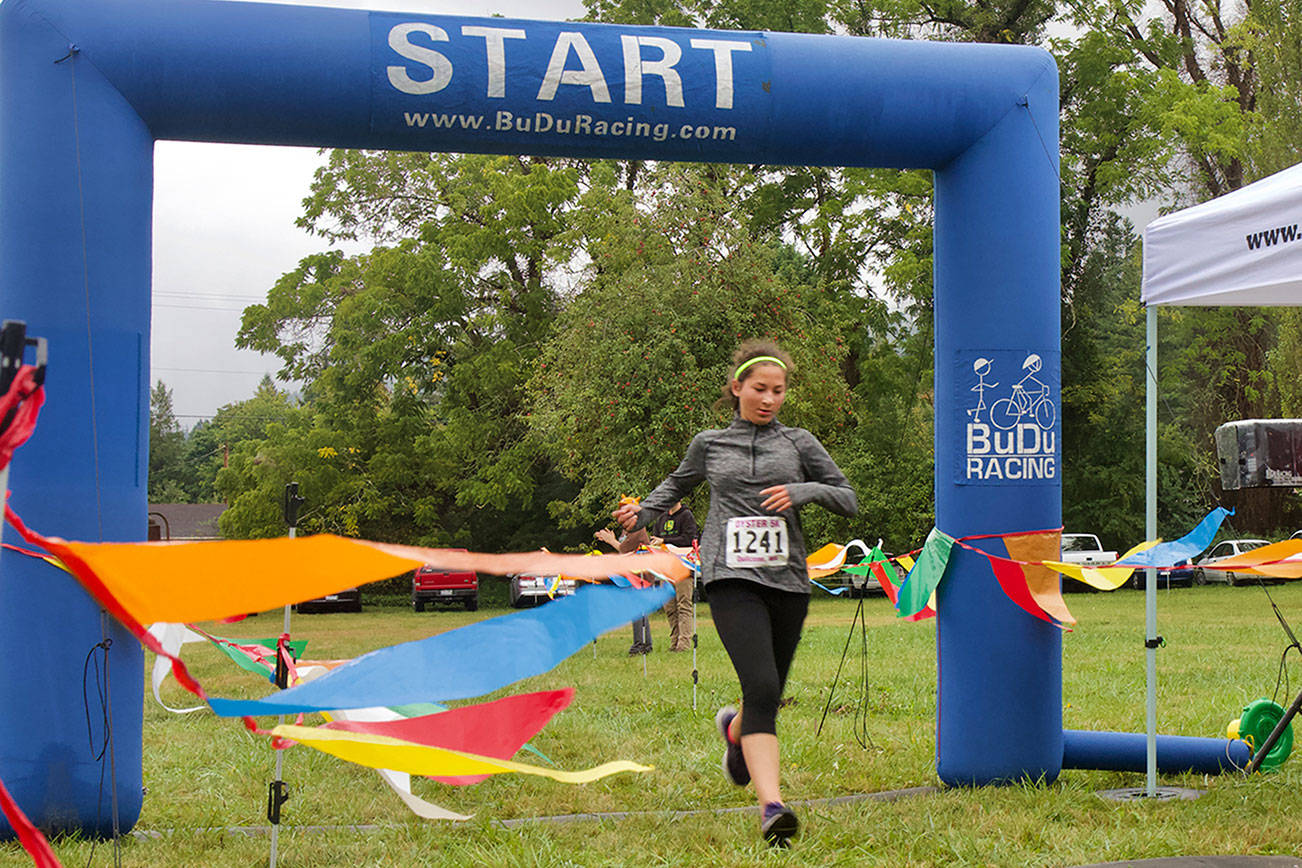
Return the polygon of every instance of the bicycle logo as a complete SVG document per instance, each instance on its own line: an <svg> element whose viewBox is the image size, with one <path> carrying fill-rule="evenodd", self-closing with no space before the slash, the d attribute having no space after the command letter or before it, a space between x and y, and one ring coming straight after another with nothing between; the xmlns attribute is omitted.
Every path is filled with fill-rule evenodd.
<svg viewBox="0 0 1302 868"><path fill-rule="evenodd" d="M1030 420L1043 430L1051 430L1056 420L1056 406L1049 396L1050 387L1034 376L1042 370L1042 361L1039 355L1032 353L1023 362L1022 369L1028 372L1021 380L1011 386L1011 395L994 401L988 408L988 418L991 425L1000 430L1011 430L1025 420ZM976 407L968 411L974 422L980 422L981 411L986 409L984 395L986 391L1000 385L984 380L992 366L990 360L980 357L972 367L979 380L972 390L978 393L978 402Z"/></svg>

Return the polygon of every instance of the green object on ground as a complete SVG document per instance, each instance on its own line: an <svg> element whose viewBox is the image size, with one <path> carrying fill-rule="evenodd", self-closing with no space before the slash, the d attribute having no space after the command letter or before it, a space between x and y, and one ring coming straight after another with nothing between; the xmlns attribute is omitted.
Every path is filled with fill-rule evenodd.
<svg viewBox="0 0 1302 868"><path fill-rule="evenodd" d="M1284 709L1279 704L1265 698L1261 698L1250 703L1244 707L1239 727L1239 736L1251 746L1255 755L1258 746L1263 745L1284 714ZM1291 722L1260 763L1260 770L1265 771L1272 771L1284 762L1291 753L1294 740Z"/></svg>

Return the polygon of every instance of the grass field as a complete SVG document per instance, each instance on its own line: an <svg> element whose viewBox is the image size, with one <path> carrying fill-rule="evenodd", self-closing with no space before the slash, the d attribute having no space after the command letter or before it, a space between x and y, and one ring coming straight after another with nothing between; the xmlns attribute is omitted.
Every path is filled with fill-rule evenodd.
<svg viewBox="0 0 1302 868"><path fill-rule="evenodd" d="M280 866L563 865L1065 865L1188 854L1300 854L1302 846L1302 758L1296 756L1273 775L1164 777L1160 783L1205 791L1196 801L1116 802L1101 799L1096 790L1143 785L1143 774L1065 771L1055 784L941 791L896 800L802 807L803 833L789 852L770 852L758 840L755 815L734 810L751 804L750 791L729 786L718 767L720 744L711 724L715 707L738 699L731 670L702 605L699 700L692 710L691 654L667 654L667 625L661 615L652 620L658 649L645 660L626 656L631 631L616 630L547 673L503 693L575 686L575 700L532 742L562 768L579 769L617 758L655 765L648 774L624 774L579 787L518 775L502 775L470 788L416 781L417 795L475 819L458 825L414 819L373 773L299 746L285 756L285 777L292 789L279 839ZM790 802L937 785L934 767L934 625L896 623L884 598L866 602L868 689L862 696L857 637L821 737L816 732L857 602L816 595L787 691L790 702L781 715L785 794ZM121 842L121 863L130 866L249 866L267 863L265 801L274 761L266 740L205 712L175 717L149 699L144 704L144 778L148 791L136 835ZM1260 588L1197 587L1160 592L1159 631L1169 644L1159 652L1159 732L1218 737L1247 701L1273 694L1285 639ZM1067 597L1081 625L1064 639L1064 721L1067 728L1143 731L1143 593L1124 591ZM309 639L308 657L342 657L453 628L503 611L416 613L397 607L295 618L294 636ZM191 668L213 695L261 696L269 688L206 647L186 646ZM112 843L62 839L53 845L66 866L113 864ZM1302 628L1301 582L1270 589L1287 618ZM256 636L278 633L278 613L221 629L225 635ZM564 823L500 821L617 810L633 816ZM0 845L0 865L28 864L15 844ZM858 712L870 741L865 749L853 735ZM1302 668L1290 654L1294 693L1302 686ZM188 699L171 681L164 699Z"/></svg>

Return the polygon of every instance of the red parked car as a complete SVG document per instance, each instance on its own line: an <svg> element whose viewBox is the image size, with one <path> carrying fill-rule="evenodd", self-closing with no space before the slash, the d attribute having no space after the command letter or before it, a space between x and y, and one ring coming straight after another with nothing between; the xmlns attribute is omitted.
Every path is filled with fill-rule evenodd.
<svg viewBox="0 0 1302 868"><path fill-rule="evenodd" d="M463 603L467 611L476 611L478 607L478 597L479 585L477 574L472 571L447 571L431 565L424 565L415 571L412 582L412 604L415 612L424 612L427 603Z"/></svg>

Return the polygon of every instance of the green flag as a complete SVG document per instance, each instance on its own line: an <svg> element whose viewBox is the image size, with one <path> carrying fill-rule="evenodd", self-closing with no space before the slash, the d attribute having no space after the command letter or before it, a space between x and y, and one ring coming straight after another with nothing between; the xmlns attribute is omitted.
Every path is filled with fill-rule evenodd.
<svg viewBox="0 0 1302 868"><path fill-rule="evenodd" d="M899 590L896 606L899 617L909 617L923 611L928 605L930 597L943 578L954 542L953 538L933 527L924 543L916 561Z"/></svg>
<svg viewBox="0 0 1302 868"><path fill-rule="evenodd" d="M897 573L892 564L880 547L875 547L872 554L871 560L876 561L880 561L882 571L884 571L892 586L892 593L900 584L900 580ZM879 573L879 583L881 578Z"/></svg>
<svg viewBox="0 0 1302 868"><path fill-rule="evenodd" d="M274 652L277 646L278 638L235 639L213 636L213 643L236 664L244 669L274 681ZM233 645L260 646L272 651L272 670L270 674L266 668L256 663L246 654ZM300 659L308 640L292 640L287 643L294 660Z"/></svg>
<svg viewBox="0 0 1302 868"><path fill-rule="evenodd" d="M900 583L899 577L890 560L877 544L860 563L842 568L844 572L860 576L871 576L876 577L884 592L894 606L897 596L897 589Z"/></svg>

